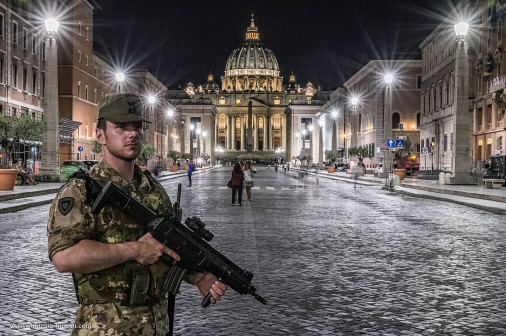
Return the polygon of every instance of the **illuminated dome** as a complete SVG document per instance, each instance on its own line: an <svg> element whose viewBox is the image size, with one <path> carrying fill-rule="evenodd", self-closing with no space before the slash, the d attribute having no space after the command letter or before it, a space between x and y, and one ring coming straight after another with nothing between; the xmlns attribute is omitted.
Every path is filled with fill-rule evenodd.
<svg viewBox="0 0 506 336"><path fill-rule="evenodd" d="M255 25L253 16L252 14L251 24L247 29L245 42L231 53L227 61L225 69L225 76L222 76L222 82L223 90L230 91L247 91L251 88L256 91L281 91L282 77L279 76L280 72L278 63L273 53L270 49L260 42L258 29Z"/></svg>

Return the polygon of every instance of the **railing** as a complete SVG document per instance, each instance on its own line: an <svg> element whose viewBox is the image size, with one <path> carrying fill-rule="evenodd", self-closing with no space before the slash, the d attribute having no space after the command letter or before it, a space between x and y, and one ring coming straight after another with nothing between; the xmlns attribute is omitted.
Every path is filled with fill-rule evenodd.
<svg viewBox="0 0 506 336"><path fill-rule="evenodd" d="M506 75L503 75L492 79L489 90L490 94L491 93L498 90L502 89L506 87Z"/></svg>

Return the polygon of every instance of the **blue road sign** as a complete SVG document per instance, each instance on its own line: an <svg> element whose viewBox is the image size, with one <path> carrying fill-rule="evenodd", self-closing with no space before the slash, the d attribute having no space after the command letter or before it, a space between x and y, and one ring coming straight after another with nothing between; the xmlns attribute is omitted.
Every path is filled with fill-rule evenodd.
<svg viewBox="0 0 506 336"><path fill-rule="evenodd" d="M399 139L400 140L396 140L395 147L399 148L400 149L404 149L405 147L405 140Z"/></svg>
<svg viewBox="0 0 506 336"><path fill-rule="evenodd" d="M396 146L396 141L393 139L391 138L387 140L386 143L388 147L396 147L395 144Z"/></svg>
<svg viewBox="0 0 506 336"><path fill-rule="evenodd" d="M83 147L81 146L79 146L78 149L79 152L83 151Z"/></svg>

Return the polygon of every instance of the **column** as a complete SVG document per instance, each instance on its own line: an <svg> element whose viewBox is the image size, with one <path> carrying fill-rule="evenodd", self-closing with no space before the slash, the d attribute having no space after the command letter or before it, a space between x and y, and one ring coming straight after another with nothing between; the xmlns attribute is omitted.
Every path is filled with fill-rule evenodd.
<svg viewBox="0 0 506 336"><path fill-rule="evenodd" d="M254 131L253 129L254 145L253 150L256 151L258 151L258 117L256 114L253 119Z"/></svg>
<svg viewBox="0 0 506 336"><path fill-rule="evenodd" d="M282 140L281 144L282 148L286 151L287 149L286 145L287 143L286 138L287 140L287 131L286 120L286 116L284 115L282 115L282 125L281 134Z"/></svg>
<svg viewBox="0 0 506 336"><path fill-rule="evenodd" d="M226 149L231 149L231 116L229 115L227 115L227 121L226 138Z"/></svg>
<svg viewBox="0 0 506 336"><path fill-rule="evenodd" d="M240 141L241 145L240 146L241 151L243 151L245 150L245 146L244 142L245 136L244 137L245 132L245 128L244 126L245 120L245 116L243 115L240 116L241 124L241 136Z"/></svg>
<svg viewBox="0 0 506 336"><path fill-rule="evenodd" d="M262 116L263 120L263 151L266 151L267 149L267 115L264 115Z"/></svg>
<svg viewBox="0 0 506 336"><path fill-rule="evenodd" d="M269 149L272 150L273 150L273 135L272 118L274 117L270 116L269 117Z"/></svg>
<svg viewBox="0 0 506 336"><path fill-rule="evenodd" d="M232 125L231 130L232 131L231 136L231 148L232 150L236 150L236 116L234 115L232 115L231 118Z"/></svg>

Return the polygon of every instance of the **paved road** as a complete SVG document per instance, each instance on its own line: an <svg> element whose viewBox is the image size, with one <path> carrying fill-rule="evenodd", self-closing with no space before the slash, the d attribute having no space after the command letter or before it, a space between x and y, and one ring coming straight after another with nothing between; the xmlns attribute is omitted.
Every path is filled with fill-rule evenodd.
<svg viewBox="0 0 506 336"><path fill-rule="evenodd" d="M206 309L199 308L200 296L192 286L184 285L178 300L176 316L176 335L506 335L506 227L503 216L453 204L390 194L375 187L362 186L354 189L352 184L321 179L317 188L315 178L300 179L294 174L274 173L272 169L260 168L256 175L252 202L244 201L242 207L231 206L230 190L225 186L231 169L227 168L193 176L193 187L187 188L184 178L163 183L173 198L177 182L183 182L183 202L184 215L200 216L215 235L214 246L255 274L254 283L260 294L269 301L265 307L251 297L240 296L230 291L217 306ZM56 273L47 260L45 233L48 205L12 214L0 215L0 242L5 265L0 271L0 335L68 335L70 330L49 328L34 330L9 328L11 323L72 323L75 306L70 276Z"/></svg>

